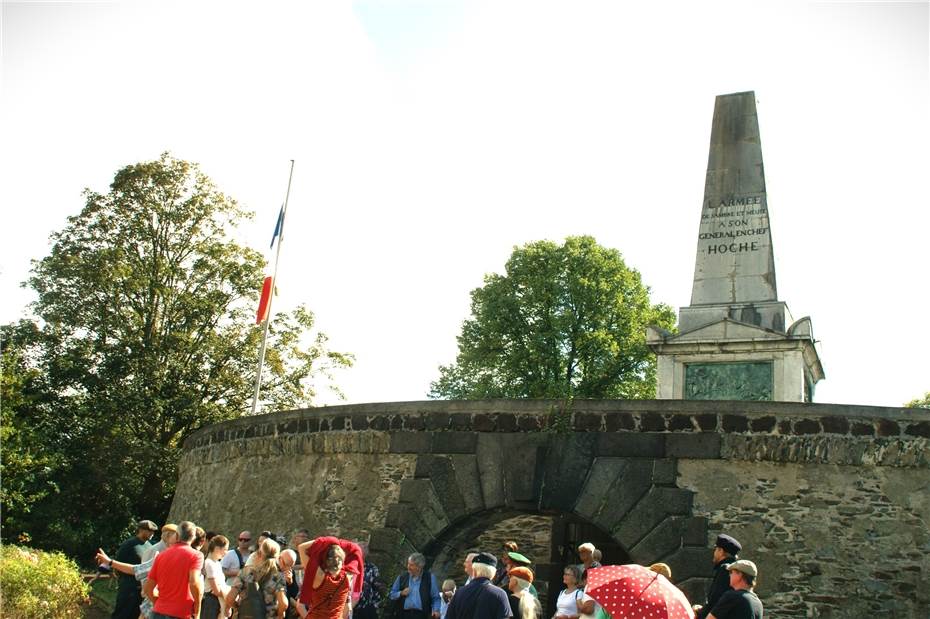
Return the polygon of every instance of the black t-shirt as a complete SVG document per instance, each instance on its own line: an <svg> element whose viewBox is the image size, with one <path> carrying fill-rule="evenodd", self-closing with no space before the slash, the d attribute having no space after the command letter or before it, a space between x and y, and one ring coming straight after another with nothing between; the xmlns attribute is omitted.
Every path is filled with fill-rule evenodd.
<svg viewBox="0 0 930 619"><path fill-rule="evenodd" d="M725 593L711 611L711 614L717 619L763 619L763 607L761 602L754 592L747 590L732 590Z"/></svg>
<svg viewBox="0 0 930 619"><path fill-rule="evenodd" d="M143 554L152 545L147 541L143 541L135 536L123 542L112 559L121 562L134 565L141 563ZM134 576L130 574L128 575L120 572L120 581L135 582Z"/></svg>

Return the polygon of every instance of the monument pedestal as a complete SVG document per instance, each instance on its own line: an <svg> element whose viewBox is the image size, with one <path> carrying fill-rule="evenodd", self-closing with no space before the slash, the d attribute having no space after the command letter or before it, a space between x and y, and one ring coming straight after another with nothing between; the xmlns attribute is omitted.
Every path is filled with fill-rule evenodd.
<svg viewBox="0 0 930 619"><path fill-rule="evenodd" d="M786 334L727 318L677 336L652 326L647 331L647 343L657 355L658 399L737 400L763 400L809 402L813 399L814 385L825 376L810 331L810 321L806 318L796 322Z"/></svg>
<svg viewBox="0 0 930 619"><path fill-rule="evenodd" d="M690 306L680 309L678 335L651 326L647 331L647 343L657 355L658 398L670 399L812 401L815 384L824 377L808 317L793 323L786 304L778 299L763 163L754 92L717 96L714 115Z"/></svg>

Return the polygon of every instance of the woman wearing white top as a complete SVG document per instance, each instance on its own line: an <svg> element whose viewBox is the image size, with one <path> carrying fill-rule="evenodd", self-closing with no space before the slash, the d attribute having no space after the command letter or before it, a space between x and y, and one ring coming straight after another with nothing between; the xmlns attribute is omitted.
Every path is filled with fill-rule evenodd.
<svg viewBox="0 0 930 619"><path fill-rule="evenodd" d="M559 595L557 602L557 609L553 619L577 619L580 615L579 605L581 604L582 592L578 585L582 577L581 569L576 565L569 565L564 569L563 576L563 582L566 586Z"/></svg>
<svg viewBox="0 0 930 619"><path fill-rule="evenodd" d="M205 581L204 586L204 598L202 606L201 619L215 619L225 617L225 604L224 599L230 587L226 583L226 578L223 573L221 562L228 549L229 543L227 538L222 535L215 535L210 541L207 550L204 566Z"/></svg>

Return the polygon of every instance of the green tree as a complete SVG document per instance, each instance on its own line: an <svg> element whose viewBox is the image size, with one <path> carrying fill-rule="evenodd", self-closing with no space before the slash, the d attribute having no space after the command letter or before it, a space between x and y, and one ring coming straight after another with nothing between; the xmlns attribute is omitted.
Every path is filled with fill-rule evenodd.
<svg viewBox="0 0 930 619"><path fill-rule="evenodd" d="M440 367L440 378L431 384L430 397L457 399L510 397L547 398L653 398L656 386L654 357L645 344L645 328L651 324L672 330L676 317L669 306L650 303L649 292L637 271L626 266L619 251L599 246L591 236L569 237L562 246L543 240L515 248L506 265L506 275L486 274L483 287L471 291L471 318L466 320L458 337L459 351L454 364Z"/></svg>
<svg viewBox="0 0 930 619"><path fill-rule="evenodd" d="M34 263L28 284L36 291L35 318L5 328L17 359L27 360L23 372L35 372L34 398L14 412L37 430L34 442L39 452L58 464L52 482L58 491L33 502L26 529L40 546L82 553L122 532L135 517L164 518L173 494L179 450L183 439L200 426L245 414L250 406L261 329L252 323L265 262L259 253L231 241L229 231L250 214L218 190L197 166L165 155L158 160L129 166L117 172L108 194L85 191L86 206L52 237L51 254ZM306 347L301 336L313 329L313 314L303 307L275 317L270 335L262 399L278 408L310 405L318 376L352 364L351 355L329 351L321 333Z"/></svg>
<svg viewBox="0 0 930 619"><path fill-rule="evenodd" d="M916 398L905 404L905 407L912 408L919 408L930 409L930 392L926 392L922 398Z"/></svg>
<svg viewBox="0 0 930 619"><path fill-rule="evenodd" d="M35 503L58 489L52 480L52 472L58 466L53 456L45 447L41 438L42 430L32 412L38 406L42 391L40 372L29 368L22 356L23 351L12 342L12 329L5 326L0 329L0 338L2 367L0 371L0 475L0 511L3 515L2 525L7 539L11 531L22 533L24 529L23 525ZM27 329L35 325L25 324L21 326Z"/></svg>

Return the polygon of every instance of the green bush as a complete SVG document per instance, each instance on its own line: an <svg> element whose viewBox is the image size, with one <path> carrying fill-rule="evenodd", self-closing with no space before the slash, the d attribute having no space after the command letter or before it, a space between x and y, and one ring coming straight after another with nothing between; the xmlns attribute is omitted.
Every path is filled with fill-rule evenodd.
<svg viewBox="0 0 930 619"><path fill-rule="evenodd" d="M75 563L60 553L39 551L23 547L6 545L0 547L0 608L5 619L32 619L38 617L81 618L89 589L82 579Z"/></svg>

